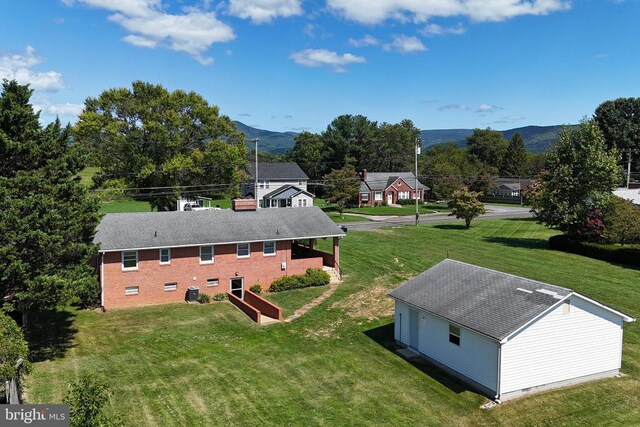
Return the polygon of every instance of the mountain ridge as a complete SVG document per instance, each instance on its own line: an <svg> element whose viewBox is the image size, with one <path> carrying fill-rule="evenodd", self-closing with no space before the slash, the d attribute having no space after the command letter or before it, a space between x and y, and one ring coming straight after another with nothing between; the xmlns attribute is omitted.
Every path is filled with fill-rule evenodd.
<svg viewBox="0 0 640 427"><path fill-rule="evenodd" d="M527 151L538 153L546 151L557 138L560 131L566 127L573 127L577 125L559 125L543 126L530 125L521 127L503 130L501 131L505 139L511 139L515 133L520 133L524 141ZM243 132L248 142L259 137L259 150L281 155L288 149L294 146L297 132L279 132L255 128L238 121L234 121L239 131ZM450 142L456 143L460 146L466 146L466 137L473 133L473 129L445 129L421 130L420 135L423 142L423 147L428 148L435 145ZM253 148L249 146L249 151Z"/></svg>

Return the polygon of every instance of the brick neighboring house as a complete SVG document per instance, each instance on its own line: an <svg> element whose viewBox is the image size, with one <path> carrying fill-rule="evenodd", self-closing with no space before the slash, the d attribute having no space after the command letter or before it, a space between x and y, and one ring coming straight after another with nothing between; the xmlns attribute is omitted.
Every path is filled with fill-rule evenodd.
<svg viewBox="0 0 640 427"><path fill-rule="evenodd" d="M358 206L371 206L377 203L381 204L385 201L388 205L397 204L399 199L415 199L417 194L418 200L425 200L428 187L418 181L417 192L415 188L415 175L411 172L368 172L364 169L361 176L361 184L358 197Z"/></svg>
<svg viewBox="0 0 640 427"><path fill-rule="evenodd" d="M122 213L105 215L98 227L94 242L100 245L97 265L99 273L101 292L101 304L104 309L162 303L184 301L188 286L198 286L200 292L211 295L229 292L243 300L245 290L258 283L264 290L276 279L286 275L303 274L309 267L339 269L339 239L346 234L318 208L277 210L273 209L257 210L252 211L216 210L181 212ZM315 250L315 241L320 238L333 238L333 253L326 253Z"/></svg>
<svg viewBox="0 0 640 427"><path fill-rule="evenodd" d="M259 208L298 207L302 207L313 206L314 195L307 191L307 182L309 178L302 170L297 163L291 162L276 163L258 162L258 184L257 197ZM251 179L244 184L242 190L243 197L253 197L255 190L255 162L251 162L246 172L250 175Z"/></svg>

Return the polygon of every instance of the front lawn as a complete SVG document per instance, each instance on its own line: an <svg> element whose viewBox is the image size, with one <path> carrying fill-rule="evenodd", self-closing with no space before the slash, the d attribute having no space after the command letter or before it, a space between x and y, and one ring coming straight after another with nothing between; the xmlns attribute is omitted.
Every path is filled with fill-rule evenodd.
<svg viewBox="0 0 640 427"><path fill-rule="evenodd" d="M389 289L447 257L551 283L566 286L635 317L640 316L640 270L547 249L547 238L554 233L527 219L476 221L469 230L455 223L349 232L341 243L341 263L346 280L329 299L291 323L259 327L228 302L201 305L173 304L133 309L72 312L45 326L65 330L70 338L48 343L53 349L38 352L45 360L36 362L27 380L27 399L34 403L61 402L68 384L82 372L93 372L106 379L113 389L113 411L119 413L129 425L395 425L448 425L459 426L494 425L525 426L636 425L640 417L640 328L636 322L624 326L623 378L604 380L513 400L488 411L478 408L486 399L428 365L408 363L393 351L392 302L384 295ZM323 288L295 293L281 293L270 297L290 312L309 301ZM318 241L319 249L328 250L330 239Z"/></svg>
<svg viewBox="0 0 640 427"><path fill-rule="evenodd" d="M415 205L402 205L397 207L391 206L365 207L345 209L346 212L374 215L389 216L396 215L400 216L407 215L415 215ZM446 204L426 204L419 207L419 212L422 214L434 213L435 211L442 212L450 212L450 210Z"/></svg>
<svg viewBox="0 0 640 427"><path fill-rule="evenodd" d="M365 217L359 216L347 215L339 216L341 215L337 212L325 212L327 216L329 216L334 222L338 223L353 222L357 222L370 221L370 219Z"/></svg>
<svg viewBox="0 0 640 427"><path fill-rule="evenodd" d="M136 212L148 212L153 211L149 203L145 201L139 201L128 199L121 199L101 203L100 210L101 213L113 213Z"/></svg>

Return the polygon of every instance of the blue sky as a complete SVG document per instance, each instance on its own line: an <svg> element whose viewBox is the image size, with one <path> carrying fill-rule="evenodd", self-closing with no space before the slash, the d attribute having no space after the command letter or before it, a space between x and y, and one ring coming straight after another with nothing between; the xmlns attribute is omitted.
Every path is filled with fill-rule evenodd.
<svg viewBox="0 0 640 427"><path fill-rule="evenodd" d="M258 128L282 131L321 131L339 114L361 114L380 122L397 122L408 117L421 129L488 127L503 129L523 126L574 123L592 112L603 100L640 95L640 0L209 0L0 0L0 76L30 83L35 90L33 102L41 111L45 123L58 116L74 123L85 99L111 87L129 87L133 79L162 84L169 89L195 90L220 108L221 113Z"/></svg>

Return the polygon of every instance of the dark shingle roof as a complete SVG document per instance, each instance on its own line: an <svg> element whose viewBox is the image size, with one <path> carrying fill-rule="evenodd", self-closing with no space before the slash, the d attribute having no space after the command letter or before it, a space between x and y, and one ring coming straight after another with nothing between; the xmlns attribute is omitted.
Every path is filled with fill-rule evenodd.
<svg viewBox="0 0 640 427"><path fill-rule="evenodd" d="M308 177L297 163L292 162L274 163L258 162L258 179L288 180L297 180L308 179ZM248 167L247 171L251 178L255 178L255 162L251 162Z"/></svg>
<svg viewBox="0 0 640 427"><path fill-rule="evenodd" d="M412 189L415 184L415 175L411 172L367 172L367 177L364 183L372 190L384 190L398 178L402 178ZM418 189L428 188L418 180ZM361 185L361 191L367 191L362 189Z"/></svg>
<svg viewBox="0 0 640 427"><path fill-rule="evenodd" d="M280 240L321 237L338 237L346 235L318 206L304 208L260 209L256 211L238 212L229 209L183 212L157 212L106 214L97 228L94 243L100 243L100 251L112 251L126 249L134 249L259 241Z"/></svg>
<svg viewBox="0 0 640 427"><path fill-rule="evenodd" d="M389 296L473 330L498 340L504 339L568 295L573 292L568 289L452 260L446 259L390 292Z"/></svg>
<svg viewBox="0 0 640 427"><path fill-rule="evenodd" d="M525 189L532 184L532 180L525 178L521 179L515 178L496 178L492 181L495 187L502 187L514 190Z"/></svg>

